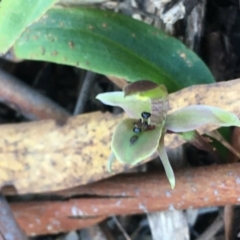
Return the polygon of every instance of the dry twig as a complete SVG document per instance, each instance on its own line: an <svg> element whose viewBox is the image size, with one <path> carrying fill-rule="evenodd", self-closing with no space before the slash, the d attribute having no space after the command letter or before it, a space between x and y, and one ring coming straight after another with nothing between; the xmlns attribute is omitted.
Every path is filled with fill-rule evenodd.
<svg viewBox="0 0 240 240"><path fill-rule="evenodd" d="M96 75L96 73L89 71L87 71L85 78L83 82L83 84L79 93L79 95L75 109L73 115L77 115L78 114L83 113L87 100L89 96L89 93L95 79Z"/></svg>
<svg viewBox="0 0 240 240"><path fill-rule="evenodd" d="M223 219L223 214L221 211L214 221L196 240L211 240L214 235L224 226Z"/></svg>
<svg viewBox="0 0 240 240"><path fill-rule="evenodd" d="M15 220L11 210L4 196L0 195L0 238L2 238L4 240L27 240L27 236L24 233L20 228L18 224Z"/></svg>
<svg viewBox="0 0 240 240"><path fill-rule="evenodd" d="M60 122L64 122L69 115L66 110L61 107L49 99L23 83L16 78L7 73L0 69L0 101L8 105L22 114L27 118L31 120L50 119L55 119Z"/></svg>

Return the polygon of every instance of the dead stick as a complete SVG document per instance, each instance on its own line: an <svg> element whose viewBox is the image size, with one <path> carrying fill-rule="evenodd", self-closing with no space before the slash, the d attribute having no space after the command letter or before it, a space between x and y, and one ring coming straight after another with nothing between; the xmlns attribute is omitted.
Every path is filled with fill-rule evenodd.
<svg viewBox="0 0 240 240"><path fill-rule="evenodd" d="M47 218L53 218L57 213L63 218L77 218L86 219L98 217L104 217L112 215L122 215L151 212L164 210L193 208L213 206L219 206L227 204L237 204L240 200L240 164L236 163L234 164L210 166L206 167L192 168L176 171L176 178L177 182L175 190L171 190L165 174L159 172L151 173L126 174L77 188L56 193L59 196L63 196L86 195L89 197L72 199L68 201L39 201L24 203L12 203L11 207L19 224L25 229L27 228L26 222L22 220L28 218L28 223L36 221L36 215L40 222Z"/></svg>
<svg viewBox="0 0 240 240"><path fill-rule="evenodd" d="M213 239L213 238L217 232L219 232L220 229L223 228L224 224L223 219L223 214L221 211L219 214L210 226L198 237L197 238L196 240L209 240Z"/></svg>
<svg viewBox="0 0 240 240"><path fill-rule="evenodd" d="M57 104L52 101L46 97L42 95L16 78L5 72L0 69L0 101L3 102L18 111L22 114L27 118L31 120L48 119L55 119L61 122L70 115L69 113Z"/></svg>
<svg viewBox="0 0 240 240"><path fill-rule="evenodd" d="M87 100L89 96L90 90L93 85L96 75L96 73L89 71L87 71L85 78L84 78L82 87L79 93L79 94L76 105L73 115L77 115L83 113Z"/></svg>
<svg viewBox="0 0 240 240"><path fill-rule="evenodd" d="M11 210L4 196L0 195L0 235L2 239L7 240L13 240L11 239L18 240L27 240L27 237L20 228L18 224L15 220Z"/></svg>

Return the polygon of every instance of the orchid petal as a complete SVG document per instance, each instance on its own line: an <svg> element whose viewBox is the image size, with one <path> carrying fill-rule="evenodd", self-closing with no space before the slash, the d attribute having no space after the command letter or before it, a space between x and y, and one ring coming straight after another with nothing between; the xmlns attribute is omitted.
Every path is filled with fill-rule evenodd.
<svg viewBox="0 0 240 240"><path fill-rule="evenodd" d="M166 150L164 146L164 136L162 136L160 142L160 143L158 147L158 153L161 160L166 173L168 179L172 189L175 187L175 178L173 170L171 166L167 155Z"/></svg>
<svg viewBox="0 0 240 240"><path fill-rule="evenodd" d="M162 126L157 127L152 130L143 131L137 134L133 132L133 123L137 121L137 119L126 119L122 121L118 125L113 135L111 146L113 152L118 160L123 163L134 165L149 157L155 153L157 149L161 135L162 131Z"/></svg>
<svg viewBox="0 0 240 240"><path fill-rule="evenodd" d="M133 95L124 97L124 92L111 92L107 93L102 93L97 95L96 98L102 102L107 105L120 107L132 118L138 118L140 117L142 112L150 112L151 110L151 100L148 98L142 98L136 95Z"/></svg>
<svg viewBox="0 0 240 240"><path fill-rule="evenodd" d="M111 152L109 157L108 158L107 165L107 169L110 174L112 171L112 164L115 160L116 158L113 152Z"/></svg>
<svg viewBox="0 0 240 240"><path fill-rule="evenodd" d="M205 105L192 105L183 108L173 113L168 115L166 121L166 125L165 125L167 129L173 132L182 132L191 131L201 127L207 124L213 124L219 126L240 126L240 122L237 116L232 113L219 108Z"/></svg>

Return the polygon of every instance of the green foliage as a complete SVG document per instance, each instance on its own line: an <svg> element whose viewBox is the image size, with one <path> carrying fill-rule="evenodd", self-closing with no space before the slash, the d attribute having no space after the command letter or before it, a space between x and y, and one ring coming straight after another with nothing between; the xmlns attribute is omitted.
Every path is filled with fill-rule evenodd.
<svg viewBox="0 0 240 240"><path fill-rule="evenodd" d="M4 0L0 2L0 53L4 53L13 45L16 40L25 29L34 21L40 17L58 0L35 0L31 1L25 0Z"/></svg>
<svg viewBox="0 0 240 240"><path fill-rule="evenodd" d="M171 92L194 84L207 83L213 82L214 80L209 70L196 54L175 38L168 36L160 30L141 22L120 14L96 9L84 8L52 8L40 19L29 27L20 37L14 45L14 52L17 57L25 59L41 60L70 65L87 69L100 73L124 78L130 81L135 81L143 79L150 79L159 84L164 84Z"/></svg>

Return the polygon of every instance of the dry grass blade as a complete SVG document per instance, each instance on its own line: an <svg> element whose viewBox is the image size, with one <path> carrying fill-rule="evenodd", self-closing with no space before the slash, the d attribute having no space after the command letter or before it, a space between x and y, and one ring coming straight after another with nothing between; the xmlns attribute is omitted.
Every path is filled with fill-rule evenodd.
<svg viewBox="0 0 240 240"><path fill-rule="evenodd" d="M210 226L205 230L203 234L200 235L202 236L200 236L195 240L211 240L216 233L222 228L223 228L224 225L223 220L223 213L221 212Z"/></svg>
<svg viewBox="0 0 240 240"><path fill-rule="evenodd" d="M83 84L79 93L79 94L76 106L75 107L73 115L77 115L84 112L84 110L89 94L91 88L94 82L96 75L97 74L90 71L87 71L85 78L83 82Z"/></svg>
<svg viewBox="0 0 240 240"><path fill-rule="evenodd" d="M229 151L230 152L235 155L239 160L240 158L240 153L235 149L237 148L235 148L225 140L223 136L217 131L213 131L209 133L206 134L209 136L222 143L222 145L226 147Z"/></svg>
<svg viewBox="0 0 240 240"><path fill-rule="evenodd" d="M126 240L131 240L130 236L129 236L121 224L116 217L117 216L112 216L112 218L115 223L119 229L122 233L125 239Z"/></svg>

